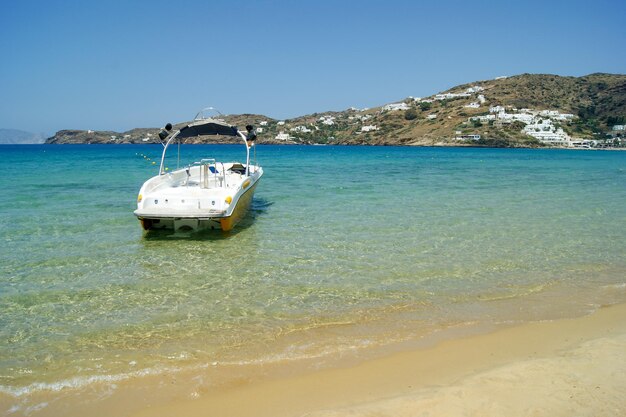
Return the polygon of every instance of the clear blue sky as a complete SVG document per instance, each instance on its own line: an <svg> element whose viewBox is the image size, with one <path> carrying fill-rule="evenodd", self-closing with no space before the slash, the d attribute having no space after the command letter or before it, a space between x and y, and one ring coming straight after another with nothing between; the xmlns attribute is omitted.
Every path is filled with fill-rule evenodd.
<svg viewBox="0 0 626 417"><path fill-rule="evenodd" d="M51 134L60 129L126 130L135 127L160 127L166 122L186 121L202 108L211 105L226 113L259 113L275 118L288 118L315 112L381 105L411 96L427 96L459 84L506 75L538 73L579 76L595 72L626 73L626 0L515 1L392 0L328 1L145 0L108 1L2 0L0 18L0 127Z"/></svg>

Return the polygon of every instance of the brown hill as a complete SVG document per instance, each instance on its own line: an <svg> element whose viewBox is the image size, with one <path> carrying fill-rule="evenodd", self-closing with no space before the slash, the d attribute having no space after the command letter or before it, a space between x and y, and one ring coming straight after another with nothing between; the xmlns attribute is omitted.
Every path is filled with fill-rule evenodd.
<svg viewBox="0 0 626 417"><path fill-rule="evenodd" d="M483 123L469 118L490 115L490 107L501 106L514 113L526 108L534 111L549 110L573 114L574 118L557 124L570 136L582 138L601 138L616 124L624 124L626 120L626 75L593 74L582 77L568 77L544 74L524 74L516 76L475 82L457 86L437 95L420 99L406 98L400 102L406 104L402 110L391 110L383 106L364 110L351 109L339 112L317 113L281 121L261 115L248 114L225 116L225 120L242 128L249 123L257 126L260 143L301 143L393 145L476 145L518 147L543 146L538 140L521 132L525 124L519 121L508 123L496 120ZM45 143L156 143L158 129L134 129L128 132L60 131ZM464 135L481 135L480 141L456 140ZM204 143L209 138L199 138L196 143ZM233 142L228 137L221 142Z"/></svg>

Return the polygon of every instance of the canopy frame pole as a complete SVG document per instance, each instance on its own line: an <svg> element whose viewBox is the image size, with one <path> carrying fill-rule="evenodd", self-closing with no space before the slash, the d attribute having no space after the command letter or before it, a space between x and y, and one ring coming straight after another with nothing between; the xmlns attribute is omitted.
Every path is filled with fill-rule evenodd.
<svg viewBox="0 0 626 417"><path fill-rule="evenodd" d="M161 160L159 171L159 175L163 175L165 174L164 169L164 161L167 149L173 140L177 137L181 130L177 130L173 135L171 135L164 147Z"/></svg>
<svg viewBox="0 0 626 417"><path fill-rule="evenodd" d="M243 139L245 147L246 147L246 168L245 175L247 178L250 174L249 170L250 158L250 148L248 144L246 135L241 132L237 130L238 135Z"/></svg>

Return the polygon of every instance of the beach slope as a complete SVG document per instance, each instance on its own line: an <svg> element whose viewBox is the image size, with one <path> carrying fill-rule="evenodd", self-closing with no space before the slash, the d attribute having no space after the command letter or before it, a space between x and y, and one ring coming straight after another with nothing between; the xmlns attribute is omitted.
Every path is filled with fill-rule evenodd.
<svg viewBox="0 0 626 417"><path fill-rule="evenodd" d="M491 333L447 340L429 348L400 353L352 366L259 381L210 393L199 398L144 410L136 415L147 417L179 415L192 416L304 416L313 417L366 416L582 416L626 416L626 403L622 390L626 383L626 304L601 308L595 313L585 317L533 323L502 329Z"/></svg>

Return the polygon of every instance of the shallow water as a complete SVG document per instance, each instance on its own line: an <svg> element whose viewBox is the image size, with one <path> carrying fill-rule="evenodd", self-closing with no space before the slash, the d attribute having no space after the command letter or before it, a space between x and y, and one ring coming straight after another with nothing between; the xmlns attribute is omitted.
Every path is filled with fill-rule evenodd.
<svg viewBox="0 0 626 417"><path fill-rule="evenodd" d="M0 207L0 393L19 399L41 390L60 390L139 375L217 363L232 364L331 356L345 351L427 335L435 329L479 322L527 321L585 313L601 305L626 301L626 152L548 150L298 146L258 146L257 157L265 172L256 192L251 213L233 232L163 233L144 235L133 213L137 193L144 180L156 173L161 147L148 145L41 146L1 146ZM242 159L242 146L183 146L181 160L188 162L205 156L227 161Z"/></svg>

